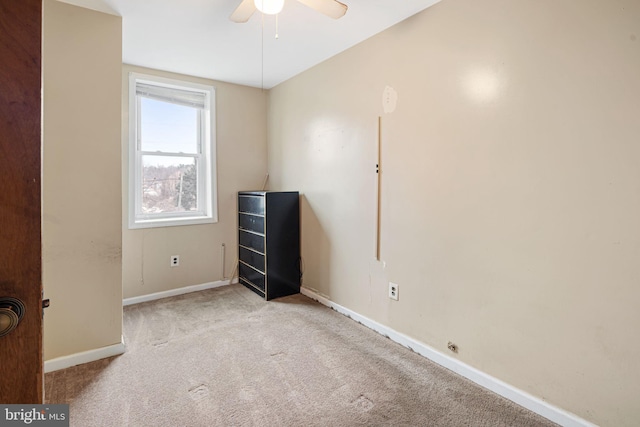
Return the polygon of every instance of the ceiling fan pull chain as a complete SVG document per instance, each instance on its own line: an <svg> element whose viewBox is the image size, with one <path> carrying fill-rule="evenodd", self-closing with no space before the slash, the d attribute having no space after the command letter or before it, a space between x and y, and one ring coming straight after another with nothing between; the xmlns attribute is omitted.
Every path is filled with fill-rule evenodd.
<svg viewBox="0 0 640 427"><path fill-rule="evenodd" d="M275 39L278 39L279 38L278 29L278 20L279 14L276 14L276 28Z"/></svg>
<svg viewBox="0 0 640 427"><path fill-rule="evenodd" d="M264 90L264 14L261 14L261 89Z"/></svg>

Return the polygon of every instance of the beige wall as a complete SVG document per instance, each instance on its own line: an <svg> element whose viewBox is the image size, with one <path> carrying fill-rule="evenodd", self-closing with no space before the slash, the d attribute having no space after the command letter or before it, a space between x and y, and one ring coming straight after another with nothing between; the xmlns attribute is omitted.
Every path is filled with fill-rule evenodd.
<svg viewBox="0 0 640 427"><path fill-rule="evenodd" d="M267 97L265 92L259 89L125 65L122 74L122 119L123 123L122 136L124 163L128 153L128 74L132 71L212 85L216 88L218 210L218 223L211 224L128 230L127 225L128 168L123 169L123 290L125 298L140 296L187 286L216 282L223 279L221 245L226 244L225 276L231 277L237 256L236 205L236 195L239 190L261 189L266 173ZM171 255L180 255L180 266L171 268L168 263Z"/></svg>
<svg viewBox="0 0 640 427"><path fill-rule="evenodd" d="M121 154L120 150L121 32L121 18L50 0L45 0L43 16L43 88L44 92L43 195L43 277L45 298L51 298L44 320L44 344L45 360L120 343L122 327L121 234Z"/></svg>
<svg viewBox="0 0 640 427"><path fill-rule="evenodd" d="M331 300L423 342L535 396L603 426L633 426L640 420L640 369L640 344L636 338L640 315L640 93L640 3L634 1L564 0L560 1L447 0L273 89L270 94L269 166L271 189L301 190L304 285L328 296ZM376 196L375 172L377 117L382 116L382 263L374 260ZM384 114L382 93L387 84L398 92L397 110ZM398 303L387 298L388 280L400 284ZM449 340L460 346L457 356L447 350Z"/></svg>

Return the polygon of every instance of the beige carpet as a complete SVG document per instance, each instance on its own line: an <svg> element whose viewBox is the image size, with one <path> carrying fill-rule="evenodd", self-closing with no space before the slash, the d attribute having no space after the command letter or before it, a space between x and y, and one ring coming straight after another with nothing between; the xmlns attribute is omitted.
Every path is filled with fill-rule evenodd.
<svg viewBox="0 0 640 427"><path fill-rule="evenodd" d="M47 374L44 382L47 403L70 403L71 425L79 427L110 426L479 426L550 426L554 424L470 382L351 320L301 295L265 302L238 284L224 287L125 307L124 326L127 351L124 355Z"/></svg>

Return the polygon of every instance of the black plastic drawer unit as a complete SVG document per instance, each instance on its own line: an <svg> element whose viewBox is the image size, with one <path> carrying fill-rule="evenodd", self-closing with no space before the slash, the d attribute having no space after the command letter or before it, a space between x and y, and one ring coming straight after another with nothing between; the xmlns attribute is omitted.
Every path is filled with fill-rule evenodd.
<svg viewBox="0 0 640 427"><path fill-rule="evenodd" d="M238 236L239 282L246 287L267 300L297 293L300 291L300 237L299 196L298 192L247 191L238 193Z"/></svg>

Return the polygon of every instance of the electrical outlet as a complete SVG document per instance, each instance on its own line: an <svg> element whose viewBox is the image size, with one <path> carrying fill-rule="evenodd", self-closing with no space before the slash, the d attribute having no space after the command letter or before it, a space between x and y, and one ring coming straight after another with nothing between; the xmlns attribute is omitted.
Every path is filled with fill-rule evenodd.
<svg viewBox="0 0 640 427"><path fill-rule="evenodd" d="M399 298L399 285L391 282L389 282L389 298L397 301Z"/></svg>
<svg viewBox="0 0 640 427"><path fill-rule="evenodd" d="M170 258L170 267L175 267L179 266L180 258L179 260L179 255L172 255Z"/></svg>

